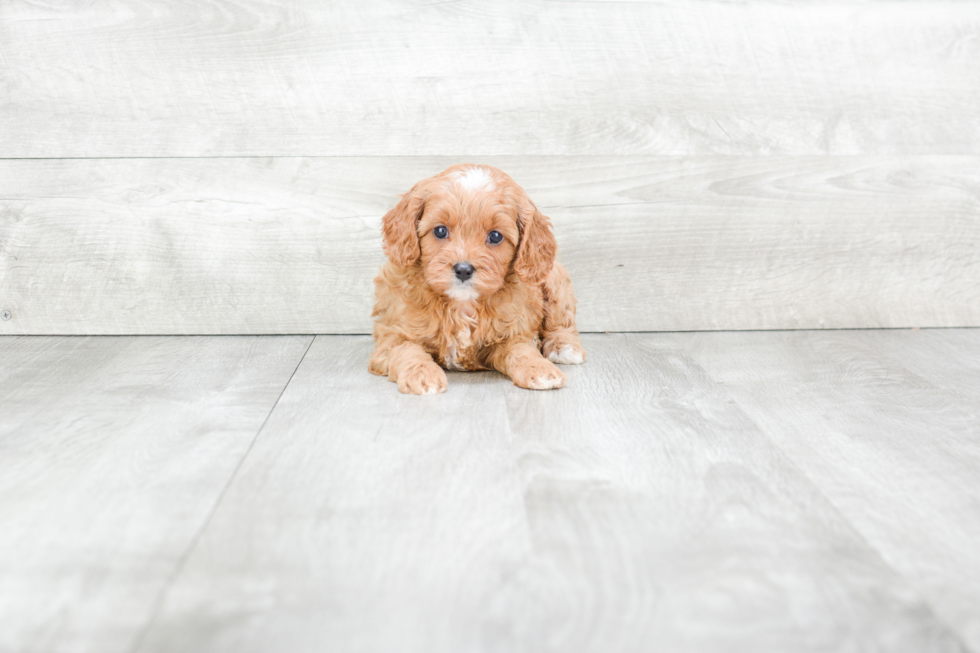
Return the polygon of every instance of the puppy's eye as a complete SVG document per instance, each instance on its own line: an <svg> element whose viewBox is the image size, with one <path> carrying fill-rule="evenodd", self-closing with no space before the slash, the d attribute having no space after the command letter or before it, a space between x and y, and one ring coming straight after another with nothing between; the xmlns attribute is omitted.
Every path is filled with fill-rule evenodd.
<svg viewBox="0 0 980 653"><path fill-rule="evenodd" d="M503 241L503 236L499 231L494 230L489 232L487 239L490 244L498 244Z"/></svg>
<svg viewBox="0 0 980 653"><path fill-rule="evenodd" d="M448 231L447 227L441 225L434 228L432 233L436 238L440 239L444 239L448 237Z"/></svg>

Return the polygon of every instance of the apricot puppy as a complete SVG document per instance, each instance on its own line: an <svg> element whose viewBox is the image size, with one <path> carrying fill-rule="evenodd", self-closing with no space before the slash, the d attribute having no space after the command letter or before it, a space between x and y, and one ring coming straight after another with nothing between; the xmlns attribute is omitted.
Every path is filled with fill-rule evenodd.
<svg viewBox="0 0 980 653"><path fill-rule="evenodd" d="M586 358L575 323L575 298L567 270L555 260L557 247L549 219L540 213L523 189L506 174L495 167L466 164L454 166L415 185L383 219L384 250L388 259L375 280L374 337L376 345L368 366L371 373L388 376L403 393L426 395L446 392L448 382L444 370L498 370L522 388L541 390L561 388L567 378L555 364L580 364Z"/></svg>

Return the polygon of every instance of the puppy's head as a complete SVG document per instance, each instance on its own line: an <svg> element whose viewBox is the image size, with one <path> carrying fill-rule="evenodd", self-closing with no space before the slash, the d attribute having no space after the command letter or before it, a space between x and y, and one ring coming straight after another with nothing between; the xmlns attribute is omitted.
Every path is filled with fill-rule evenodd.
<svg viewBox="0 0 980 653"><path fill-rule="evenodd" d="M473 300L491 295L502 287L509 272L513 270L524 282L539 284L551 270L557 250L549 219L541 214L522 188L503 172L493 167L466 164L452 167L415 185L383 219L384 250L391 262L403 267L421 266L426 282L434 290L454 300Z"/></svg>

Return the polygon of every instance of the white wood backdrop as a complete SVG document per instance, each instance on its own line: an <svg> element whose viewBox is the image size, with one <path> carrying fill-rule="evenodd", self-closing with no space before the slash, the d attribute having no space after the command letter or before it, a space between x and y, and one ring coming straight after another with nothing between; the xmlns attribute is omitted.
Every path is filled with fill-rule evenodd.
<svg viewBox="0 0 980 653"><path fill-rule="evenodd" d="M113 0L55 4L4 0L0 9L0 308L9 312L0 333L358 333L370 330L371 279L381 258L378 219L414 181L457 161L489 162L510 171L554 219L560 244L580 297L580 326L585 330L667 330L980 325L980 2L476 2L274 2L217 0L177 3Z"/></svg>
<svg viewBox="0 0 980 653"><path fill-rule="evenodd" d="M977 154L980 146L978 44L980 5L974 2L722 1L610 2L369 0L360 2L237 0L97 0L85 3L46 3L6 0L0 4L2 66L0 152L9 157L305 155L727 154Z"/></svg>

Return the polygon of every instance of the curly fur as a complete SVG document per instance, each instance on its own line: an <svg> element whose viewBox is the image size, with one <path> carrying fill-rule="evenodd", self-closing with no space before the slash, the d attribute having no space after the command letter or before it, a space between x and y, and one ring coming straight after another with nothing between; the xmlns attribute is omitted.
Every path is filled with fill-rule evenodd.
<svg viewBox="0 0 980 653"><path fill-rule="evenodd" d="M551 389L563 386L566 377L553 363L581 363L586 359L575 324L575 300L568 272L556 261L557 247L549 219L540 212L521 187L507 175L492 166L457 165L416 184L382 220L384 250L388 259L375 280L374 337L376 344L368 369L373 373L390 377L403 393L434 394L447 390L447 378L442 368L454 370L495 369L511 377L516 385L531 389ZM468 282L459 282L452 269L459 262L469 262L476 270ZM494 229L504 237L499 244L489 243L487 234ZM432 233L437 226L445 226L450 236L441 240Z"/></svg>

